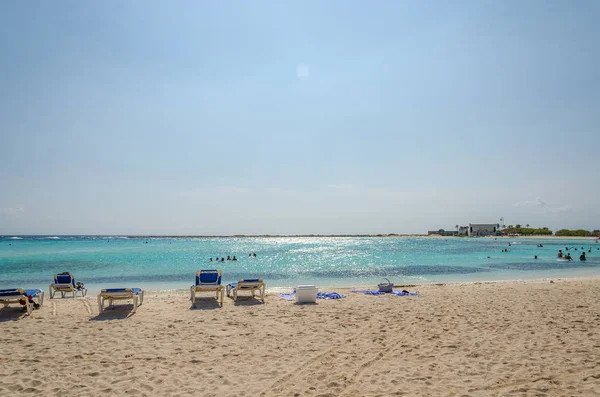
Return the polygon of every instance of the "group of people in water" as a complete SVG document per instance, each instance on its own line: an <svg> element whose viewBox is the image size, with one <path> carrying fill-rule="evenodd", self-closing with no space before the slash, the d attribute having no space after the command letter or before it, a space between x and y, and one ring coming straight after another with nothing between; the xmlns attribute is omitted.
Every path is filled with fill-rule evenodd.
<svg viewBox="0 0 600 397"><path fill-rule="evenodd" d="M237 261L238 260L235 255L233 257L229 256L227 256L226 260L224 257L218 258L220 257L216 257L215 260L217 262L233 261ZM256 253L249 253L248 257L252 257L256 258ZM211 262L213 262L213 258L211 256L210 261Z"/></svg>
<svg viewBox="0 0 600 397"><path fill-rule="evenodd" d="M568 253L564 254L562 250L559 250L557 256L558 259L566 260L570 261L573 260L570 254L571 253ZM579 257L580 261L584 261L587 259L586 256L585 251L584 251L583 251ZM565 247L565 251L569 251L569 247ZM588 253L591 253L591 249L592 248L588 249ZM584 246L580 249L584 250ZM575 251L578 248L574 248Z"/></svg>
<svg viewBox="0 0 600 397"><path fill-rule="evenodd" d="M223 256L222 258L216 257L215 260L216 262L233 261L237 261L236 255L235 257L234 255L232 259L230 256L227 256L226 260ZM213 260L212 256L210 259L211 263Z"/></svg>
<svg viewBox="0 0 600 397"><path fill-rule="evenodd" d="M563 250L559 250L558 253L557 258L560 260L572 261L573 259L570 253L563 254ZM580 261L585 261L587 260L586 256L585 249L584 247L580 247L583 251L579 257ZM509 248L505 248L501 250L503 251L501 252L510 252ZM544 246L542 245L544 244L538 244L535 246L539 248ZM587 252L591 253L592 249L590 247ZM569 247L565 247L565 251L569 251ZM538 259L538 255L534 255L534 259ZM579 248L573 247L573 250L577 251L578 249ZM508 246L511 246L511 243L509 243ZM600 250L600 248L597 249ZM490 258L489 255L488 258Z"/></svg>

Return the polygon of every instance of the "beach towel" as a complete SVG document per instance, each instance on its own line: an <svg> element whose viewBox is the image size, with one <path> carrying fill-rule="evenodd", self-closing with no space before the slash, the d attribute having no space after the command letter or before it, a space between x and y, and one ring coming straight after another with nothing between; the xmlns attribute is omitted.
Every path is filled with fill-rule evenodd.
<svg viewBox="0 0 600 397"><path fill-rule="evenodd" d="M404 290L393 290L392 293L397 296L418 296L418 292L411 292Z"/></svg>
<svg viewBox="0 0 600 397"><path fill-rule="evenodd" d="M345 295L337 293L338 292L318 292L317 295L317 299L341 299L346 297ZM280 298L291 301L295 299L295 293L280 293L279 296Z"/></svg>
<svg viewBox="0 0 600 397"><path fill-rule="evenodd" d="M356 293L363 293L369 295L383 295L387 294L385 292L381 292L377 290L352 290L349 292Z"/></svg>
<svg viewBox="0 0 600 397"><path fill-rule="evenodd" d="M295 299L295 293L280 293L279 296L283 299L290 301Z"/></svg>
<svg viewBox="0 0 600 397"><path fill-rule="evenodd" d="M338 292L318 292L317 295L317 299L340 299L345 298L345 295L337 293Z"/></svg>
<svg viewBox="0 0 600 397"><path fill-rule="evenodd" d="M418 296L418 292L412 292L404 290L397 290L393 289L391 294L398 296ZM377 290L352 290L349 292L358 293L363 293L369 295L373 295L377 296L382 295L386 295L386 293L385 292L381 292Z"/></svg>

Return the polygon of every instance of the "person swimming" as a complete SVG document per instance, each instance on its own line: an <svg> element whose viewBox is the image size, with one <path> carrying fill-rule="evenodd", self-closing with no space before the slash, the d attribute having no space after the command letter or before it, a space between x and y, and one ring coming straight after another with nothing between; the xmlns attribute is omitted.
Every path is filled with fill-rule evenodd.
<svg viewBox="0 0 600 397"><path fill-rule="evenodd" d="M231 260L230 256L227 256L227 261L230 261Z"/></svg>
<svg viewBox="0 0 600 397"><path fill-rule="evenodd" d="M563 258L563 254L562 250L559 250L558 253L558 258Z"/></svg>
<svg viewBox="0 0 600 397"><path fill-rule="evenodd" d="M237 259L235 255L234 255L232 259L232 261L237 261Z"/></svg>
<svg viewBox="0 0 600 397"><path fill-rule="evenodd" d="M570 261L572 260L572 258L570 254L569 253L565 256L565 260L566 259Z"/></svg>
<svg viewBox="0 0 600 397"><path fill-rule="evenodd" d="M585 252L582 252L579 259L581 260L579 261L585 261L586 259Z"/></svg>

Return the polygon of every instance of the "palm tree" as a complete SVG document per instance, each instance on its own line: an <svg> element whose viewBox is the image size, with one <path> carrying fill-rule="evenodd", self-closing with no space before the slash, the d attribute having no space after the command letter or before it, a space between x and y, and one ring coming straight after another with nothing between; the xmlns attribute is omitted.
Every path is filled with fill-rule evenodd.
<svg viewBox="0 0 600 397"><path fill-rule="evenodd" d="M459 226L460 225L456 224L455 227L458 233Z"/></svg>
<svg viewBox="0 0 600 397"><path fill-rule="evenodd" d="M530 224L526 224L526 227L529 228L530 226Z"/></svg>

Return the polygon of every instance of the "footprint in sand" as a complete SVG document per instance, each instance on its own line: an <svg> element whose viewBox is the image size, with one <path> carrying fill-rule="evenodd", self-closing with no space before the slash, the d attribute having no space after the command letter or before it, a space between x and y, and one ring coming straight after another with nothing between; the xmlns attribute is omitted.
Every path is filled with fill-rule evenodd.
<svg viewBox="0 0 600 397"><path fill-rule="evenodd" d="M85 308L89 315L92 315L92 309L90 304L87 298L84 298L80 300Z"/></svg>

